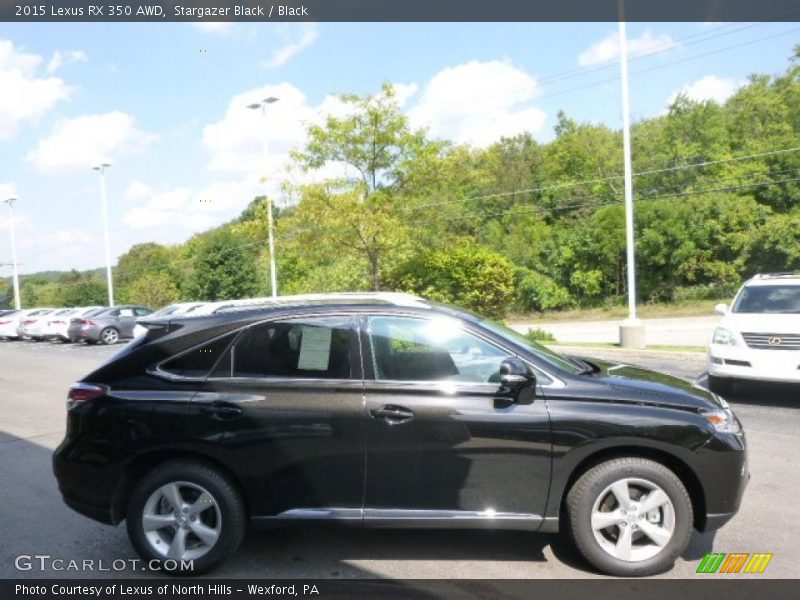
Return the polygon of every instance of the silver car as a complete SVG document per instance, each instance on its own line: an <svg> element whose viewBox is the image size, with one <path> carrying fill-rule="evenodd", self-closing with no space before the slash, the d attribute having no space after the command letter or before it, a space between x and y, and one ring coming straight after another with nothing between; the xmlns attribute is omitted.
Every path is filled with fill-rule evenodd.
<svg viewBox="0 0 800 600"><path fill-rule="evenodd" d="M90 345L99 342L105 344L114 344L123 339L133 338L133 332L137 318L151 314L152 310L143 306L123 305L105 309L88 317L72 319L68 331L68 336L71 341L83 341Z"/></svg>

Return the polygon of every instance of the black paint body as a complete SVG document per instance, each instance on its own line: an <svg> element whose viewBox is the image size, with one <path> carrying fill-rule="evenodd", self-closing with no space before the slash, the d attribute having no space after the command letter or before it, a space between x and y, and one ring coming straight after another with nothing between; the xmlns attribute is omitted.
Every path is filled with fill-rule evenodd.
<svg viewBox="0 0 800 600"><path fill-rule="evenodd" d="M714 394L679 379L629 366L592 361L594 372L577 375L557 368L533 351L482 327L475 317L443 306L412 307L365 301L345 304L285 306L163 321L143 340L136 340L82 381L108 386L108 394L69 410L67 436L54 454L54 468L64 500L77 511L109 524L124 519L129 493L141 475L162 461L183 455L208 461L228 474L241 489L252 522L264 524L312 519L380 526L447 527L492 527L555 531L564 495L579 473L602 459L623 455L651 456L675 470L692 496L697 529L720 527L737 512L748 477L744 436L717 432L700 413L721 408ZM507 390L495 384L377 381L370 359L369 338L363 330L368 315L446 316L462 320L464 327L517 356L540 374L532 403L515 402ZM351 377L337 380L272 378L234 379L215 376L184 379L164 376L156 367L161 361L213 338L261 322L298 316L330 314L350 319Z"/></svg>

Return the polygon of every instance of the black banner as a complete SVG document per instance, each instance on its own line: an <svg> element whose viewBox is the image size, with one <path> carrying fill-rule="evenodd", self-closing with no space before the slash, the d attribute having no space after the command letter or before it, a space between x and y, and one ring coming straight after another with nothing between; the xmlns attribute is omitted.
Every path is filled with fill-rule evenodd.
<svg viewBox="0 0 800 600"><path fill-rule="evenodd" d="M59 22L82 21L107 22L222 21L243 21L388 22L411 22L415 21L440 22L511 22L619 21L642 22L673 21L677 22L800 21L800 4L795 0L623 0L483 0L152 0L50 0L0 0L0 20L26 22Z"/></svg>
<svg viewBox="0 0 800 600"><path fill-rule="evenodd" d="M722 598L726 600L765 599L788 597L796 592L796 581L755 579L751 576L713 580L699 574L696 579L676 580L599 579L593 580L266 580L201 580L181 578L167 579L85 580L0 580L0 597L4 600L195 600L263 600L277 598L339 599L480 600L498 599L505 600L528 599L547 600L628 600L670 600L677 598L684 600Z"/></svg>

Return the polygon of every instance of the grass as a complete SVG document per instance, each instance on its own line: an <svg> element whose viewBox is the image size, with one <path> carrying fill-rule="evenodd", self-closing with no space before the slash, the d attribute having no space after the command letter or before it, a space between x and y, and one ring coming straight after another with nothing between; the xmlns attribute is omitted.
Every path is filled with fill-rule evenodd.
<svg viewBox="0 0 800 600"><path fill-rule="evenodd" d="M628 307L623 305L615 305L615 306L574 309L559 311L547 311L540 313L516 314L512 315L508 318L508 322L526 322L539 321L544 322L567 321L603 320L622 319L628 317ZM660 303L642 304L637 307L637 315L641 318L657 318L703 316L715 316L714 306L721 302L725 302L730 300L701 300L671 303Z"/></svg>
<svg viewBox="0 0 800 600"><path fill-rule="evenodd" d="M609 343L589 342L585 343L579 342L568 342L546 341L542 343L548 346L573 347L601 348L616 349L622 349L618 343ZM685 345L665 345L655 344L646 346L645 350L655 350L673 352L696 352L705 353L707 348L703 346Z"/></svg>

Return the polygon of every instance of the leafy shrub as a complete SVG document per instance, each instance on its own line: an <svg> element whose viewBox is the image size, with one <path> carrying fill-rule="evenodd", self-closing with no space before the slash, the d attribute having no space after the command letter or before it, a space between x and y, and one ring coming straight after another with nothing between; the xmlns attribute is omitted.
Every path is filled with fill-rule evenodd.
<svg viewBox="0 0 800 600"><path fill-rule="evenodd" d="M555 336L551 333L540 328L534 329L529 329L525 336L532 341L537 342L547 341L548 342L555 342L556 340Z"/></svg>
<svg viewBox="0 0 800 600"><path fill-rule="evenodd" d="M493 317L501 317L506 314L514 296L514 267L507 258L481 245L465 240L447 248L421 251L394 269L387 277L387 287L401 291L415 293L432 300L456 304Z"/></svg>
<svg viewBox="0 0 800 600"><path fill-rule="evenodd" d="M529 269L522 268L517 270L517 304L519 309L523 311L540 311L570 307L575 303L568 290L549 277Z"/></svg>

